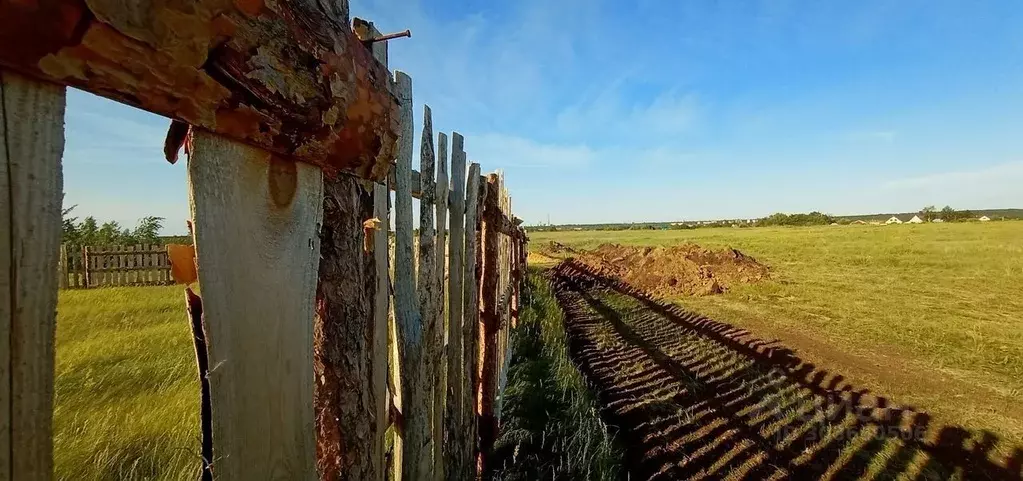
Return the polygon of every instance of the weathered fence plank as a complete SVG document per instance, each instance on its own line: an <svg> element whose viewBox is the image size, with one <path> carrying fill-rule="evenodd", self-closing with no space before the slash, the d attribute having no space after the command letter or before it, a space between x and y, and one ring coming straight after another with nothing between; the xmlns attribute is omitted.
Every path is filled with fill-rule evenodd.
<svg viewBox="0 0 1023 481"><path fill-rule="evenodd" d="M436 194L436 221L437 229L435 282L438 288L435 292L436 321L438 328L435 332L435 336L431 342L438 347L435 368L439 381L433 388L434 426L442 426L434 452L434 479L443 480L447 472L449 478L454 476L456 472L447 461L447 451L452 442L448 427L453 419L446 414L447 406L445 402L448 384L454 382L448 375L449 358L445 341L447 336L446 325L446 299L447 243L448 181L448 146L446 133L440 132L438 136L438 148Z"/></svg>
<svg viewBox="0 0 1023 481"><path fill-rule="evenodd" d="M460 399L464 376L462 360L462 345L464 250L464 195L466 156L464 149L464 137L455 131L452 136L451 170L449 198L449 220L450 228L448 260L449 264L448 293L447 356L448 361L447 372L448 381L447 398L453 400ZM451 466L452 472L463 472L464 468L455 439L462 439L463 433L457 432L451 433L450 428L461 425L462 414L461 403L447 403L446 413L453 423L449 427L450 448L455 450L451 457L458 457L457 465Z"/></svg>
<svg viewBox="0 0 1023 481"><path fill-rule="evenodd" d="M430 392L428 381L417 375L423 359L423 322L419 311L414 266L411 181L411 170L413 143L412 98L411 78L402 72L396 72L397 94L400 105L400 134L396 167L395 220L395 245L394 298L397 329L397 340L401 362L401 382L404 423L403 477L410 480L430 479L432 472L431 449L429 445L430 429Z"/></svg>
<svg viewBox="0 0 1023 481"><path fill-rule="evenodd" d="M0 70L0 480L47 480L53 477L52 429L54 366L54 345L57 281L53 274L57 266L61 229L62 172L61 163L64 145L65 88L40 83L12 72Z"/></svg>
<svg viewBox="0 0 1023 481"><path fill-rule="evenodd" d="M187 169L209 354L213 420L214 471L219 479L313 479L317 476L313 403L313 321L319 246L318 226L322 219L322 179L320 168L279 159L270 153L201 131L195 133Z"/></svg>
<svg viewBox="0 0 1023 481"><path fill-rule="evenodd" d="M480 316L479 293L479 283L482 264L479 260L481 252L479 248L481 238L480 205L482 190L486 188L485 184L481 184L480 165L474 162L469 165L467 185L465 194L466 204L464 243L465 247L465 260L463 274L463 291L464 321L462 331L462 373L462 397L460 401L462 414L458 431L463 437L459 443L461 471L459 479L467 480L476 478L477 416L477 403L478 377L477 368L479 356L479 320Z"/></svg>
<svg viewBox="0 0 1023 481"><path fill-rule="evenodd" d="M499 369L495 413L496 421L499 427L504 404L504 393L511 356L510 330L513 300L512 255L512 248L515 238L511 236L502 236L501 270L502 274L502 305L499 353L501 361ZM508 193L503 173L501 177L503 195L502 196L502 212L506 214L511 212L511 199Z"/></svg>
<svg viewBox="0 0 1023 481"><path fill-rule="evenodd" d="M375 400L376 422L376 430L372 439L374 446L374 462L378 467L378 473L384 476L381 480L386 479L386 432L390 423L390 406L392 402L388 396L388 382L390 371L388 360L390 355L388 329L390 322L389 312L390 308L389 253L388 239L389 235L389 191L384 184L373 183L373 205L375 222L370 225L373 235L373 254L376 282L374 292L372 392ZM402 448L401 433L395 430L392 444L395 454L395 473L400 475L400 453Z"/></svg>
<svg viewBox="0 0 1023 481"><path fill-rule="evenodd" d="M436 275L437 254L436 245L436 231L434 227L435 201L436 189L434 169L435 159L431 112L429 106L424 106L424 110L420 157L421 185L418 257L418 289L420 312L424 327L423 357L421 364L415 367L420 370L419 376L427 381L427 393L430 398L430 443L431 471L436 476L442 476L437 471L443 434L442 429L443 403L437 404L435 392L439 389L443 390L442 377L438 376L438 357L444 347L437 340L443 329L443 323L437 325L438 312L443 310L436 305L437 294L442 288Z"/></svg>
<svg viewBox="0 0 1023 481"><path fill-rule="evenodd" d="M381 454L376 451L377 392L373 388L372 380L374 365L374 293L376 289L376 267L372 253L366 250L364 222L373 217L373 200L357 178L344 174L323 178L323 212L314 331L315 407L317 426L317 464L323 481L346 480L375 480L383 477L375 462Z"/></svg>
<svg viewBox="0 0 1023 481"><path fill-rule="evenodd" d="M496 436L496 421L494 415L494 403L496 372L499 364L497 345L500 322L499 299L500 266L499 262L500 246L500 234L495 219L500 209L501 182L496 174L491 174L487 176L488 185L483 208L483 273L481 281L481 326L482 330L481 345L479 407L478 430L482 473L485 477L491 467L487 460Z"/></svg>
<svg viewBox="0 0 1023 481"><path fill-rule="evenodd" d="M373 235L372 242L373 258L376 280L374 295L372 362L372 375L371 388L375 401L375 432L371 438L373 463L376 467L378 481L386 481L388 473L386 442L386 432L390 423L390 406L392 402L388 394L388 381L391 371L388 365L389 349L388 341L390 320L389 311L390 307L389 254L389 191L386 184L374 183L372 187L373 205L373 216L368 225L364 225L364 235ZM372 23L355 17L353 24L356 34L361 38L377 38L382 34ZM400 431L396 430L392 438L394 473L400 479L400 454L402 447ZM383 66L388 66L388 41L373 43L371 49L373 57ZM389 73L386 82L390 84Z"/></svg>

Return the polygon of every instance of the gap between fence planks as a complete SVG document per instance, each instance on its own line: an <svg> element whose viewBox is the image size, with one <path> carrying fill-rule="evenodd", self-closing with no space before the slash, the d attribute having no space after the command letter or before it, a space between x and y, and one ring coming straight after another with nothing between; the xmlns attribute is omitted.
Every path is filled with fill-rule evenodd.
<svg viewBox="0 0 1023 481"><path fill-rule="evenodd" d="M0 70L0 480L49 480L53 474L52 430L55 315L58 283L53 274L57 267L61 228L62 171L61 164L64 142L65 88L40 83L9 71Z"/></svg>
<svg viewBox="0 0 1023 481"><path fill-rule="evenodd" d="M213 421L214 469L218 479L313 479L317 477L313 401L313 314L320 244L317 230L322 218L323 187L320 170L314 166L280 160L264 151L201 131L195 133L188 163L188 180L209 353Z"/></svg>

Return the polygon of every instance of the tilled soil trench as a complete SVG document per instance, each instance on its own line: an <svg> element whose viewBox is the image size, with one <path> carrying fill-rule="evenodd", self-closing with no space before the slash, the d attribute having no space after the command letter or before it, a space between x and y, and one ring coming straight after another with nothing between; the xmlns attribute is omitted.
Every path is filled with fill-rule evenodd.
<svg viewBox="0 0 1023 481"><path fill-rule="evenodd" d="M783 348L751 337L748 332L689 313L676 306L657 301L617 279L609 278L584 264L569 259L549 271L558 301L563 306L572 357L597 393L605 420L615 431L626 452L627 479L1020 479L1020 466L998 464L987 459L992 440L957 427L934 427L928 415L852 388L842 377L803 362Z"/></svg>

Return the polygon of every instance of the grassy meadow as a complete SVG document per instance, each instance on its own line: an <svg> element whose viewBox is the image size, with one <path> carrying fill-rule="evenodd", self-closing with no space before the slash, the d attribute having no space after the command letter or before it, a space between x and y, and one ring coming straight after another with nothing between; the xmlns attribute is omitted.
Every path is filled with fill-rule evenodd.
<svg viewBox="0 0 1023 481"><path fill-rule="evenodd" d="M54 429L55 468L57 479L78 481L163 479L196 480L199 463L199 391L190 329L185 316L183 295L181 286L60 291L58 302Z"/></svg>
<svg viewBox="0 0 1023 481"><path fill-rule="evenodd" d="M494 463L498 466L492 479L502 481L528 481L546 479L583 479L595 481L610 481L621 479L622 452L598 414L599 404L570 357L563 314L548 283L536 269L530 269L523 292L523 312L512 338L514 356L509 371L502 416L501 434L495 445Z"/></svg>
<svg viewBox="0 0 1023 481"><path fill-rule="evenodd" d="M771 281L739 286L722 295L679 299L684 306L714 319L749 329L761 338L778 339L804 356L846 375L874 391L935 413L942 421L991 430L1016 446L1023 444L1023 337L1023 222L992 223L748 228L717 228L659 231L577 231L529 233L532 260L546 260L536 253L550 240L578 248L590 248L609 242L630 245L667 245L692 242L708 247L733 247L772 267Z"/></svg>
<svg viewBox="0 0 1023 481"><path fill-rule="evenodd" d="M793 228L717 228L665 231L576 231L530 234L531 262L544 259L534 253L551 240L584 249L608 242L636 245L667 245L691 241L709 247L734 247L772 267L770 281L738 286L721 295L678 299L684 306L719 321L750 329L760 338L780 340L800 356L847 377L853 384L933 414L936 422L990 431L1009 446L1023 446L1023 255L1023 222ZM194 479L199 465L199 392L190 331L185 316L180 286L61 291L58 304L55 433L56 475L60 480L151 479ZM581 393L582 382L566 360L559 314L546 288L531 277L532 301L525 303L523 331L545 338L541 344L531 344L529 337L518 336L519 352L533 352L532 360L513 368L508 407L510 414L543 404L563 420L547 427L526 416L502 436L506 448L525 440L522 455L531 459L538 473L574 457L580 447L561 443L584 442L583 451L596 463L612 463L615 448L599 435L599 419L583 416L593 401ZM589 438L555 439L553 430L594 433ZM504 479L515 479L522 471L502 471Z"/></svg>

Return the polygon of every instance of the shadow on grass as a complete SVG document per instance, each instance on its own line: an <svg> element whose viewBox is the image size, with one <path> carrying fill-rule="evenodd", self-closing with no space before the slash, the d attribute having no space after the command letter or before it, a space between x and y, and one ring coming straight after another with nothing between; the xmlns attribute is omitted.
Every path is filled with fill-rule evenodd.
<svg viewBox="0 0 1023 481"><path fill-rule="evenodd" d="M819 479L1021 479L1022 450L1015 447L1007 458L994 461L998 439L990 432L973 433L957 426L933 426L930 415L851 386L843 377L804 361L783 346L753 338L747 331L688 312L678 306L659 301L625 283L569 259L550 271L557 299L565 310L570 351L586 378L597 390L606 422L619 428L629 479L718 479L726 476L745 479Z"/></svg>

